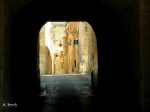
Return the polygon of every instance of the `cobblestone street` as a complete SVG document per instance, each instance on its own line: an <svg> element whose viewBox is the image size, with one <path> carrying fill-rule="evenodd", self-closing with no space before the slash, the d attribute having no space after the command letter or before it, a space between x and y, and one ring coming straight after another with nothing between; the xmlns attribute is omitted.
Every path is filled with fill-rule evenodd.
<svg viewBox="0 0 150 112"><path fill-rule="evenodd" d="M91 86L90 79L90 75L87 75L85 78L85 75L54 75L52 76L41 76L41 95L39 96L40 106L41 106L40 111L43 112L95 112L96 110L96 100L95 96L92 91Z"/></svg>

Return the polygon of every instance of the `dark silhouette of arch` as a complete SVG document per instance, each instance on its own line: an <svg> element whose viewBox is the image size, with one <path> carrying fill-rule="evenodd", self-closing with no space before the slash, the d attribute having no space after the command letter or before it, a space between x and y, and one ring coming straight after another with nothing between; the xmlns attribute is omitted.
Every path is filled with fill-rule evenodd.
<svg viewBox="0 0 150 112"><path fill-rule="evenodd" d="M37 105L35 101L37 96L40 91L40 82L39 75L37 72L37 48L38 34L41 27L44 24L48 21L61 21L68 20L66 21L82 20L87 21L92 26L97 38L98 56L98 62L99 66L98 73L99 86L96 91L99 99L100 99L98 103L102 108L107 110L106 106L107 107L117 108L120 107L128 109L132 106L127 102L132 98L133 94L132 88L134 84L126 77L132 78L132 72L126 60L130 57L128 51L124 50L127 45L123 45L124 38L121 37L121 25L119 19L119 15L118 15L110 9L101 3L97 1L93 2L89 1L82 3L78 0L73 3L70 1L59 1L37 0L28 4L16 13L13 16L13 58L12 56L13 62L13 77L14 75L13 83L15 88L14 91L14 95L16 100L19 105L18 112L27 112L28 110L32 110L31 106L39 107L37 110L41 107ZM136 104L134 99L131 100L132 104ZM128 90L132 90L130 95ZM116 103L113 101L117 101Z"/></svg>

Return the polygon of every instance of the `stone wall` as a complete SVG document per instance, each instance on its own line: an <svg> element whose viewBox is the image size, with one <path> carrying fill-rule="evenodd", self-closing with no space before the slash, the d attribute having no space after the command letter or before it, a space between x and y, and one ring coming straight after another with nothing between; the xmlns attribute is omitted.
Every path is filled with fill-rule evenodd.
<svg viewBox="0 0 150 112"><path fill-rule="evenodd" d="M140 37L141 47L140 51L141 57L141 70L140 68L142 76L141 79L141 94L142 112L146 112L150 111L150 0L140 0Z"/></svg>
<svg viewBox="0 0 150 112"><path fill-rule="evenodd" d="M40 48L39 53L39 61L40 65L39 63L40 69L40 73L41 75L46 73L46 69L45 62L46 62L45 57L46 59L45 52L46 54L45 49L45 24L41 29L39 33L39 46L40 44L39 50Z"/></svg>
<svg viewBox="0 0 150 112"><path fill-rule="evenodd" d="M46 30L46 28L44 24L39 33L39 62L40 74L43 75L48 74L52 74L52 61L51 52L49 46L46 44L51 44L49 42L45 42L47 41L45 32Z"/></svg>
<svg viewBox="0 0 150 112"><path fill-rule="evenodd" d="M68 22L67 26L66 30L67 28L67 34L68 38L67 36L68 40L68 68L69 66L68 70L69 74L75 73L75 67L76 55L75 57L76 53L75 47L74 43L75 35L75 23L73 22Z"/></svg>
<svg viewBox="0 0 150 112"><path fill-rule="evenodd" d="M65 28L65 22L52 22L52 38L51 38L53 42L52 44L52 48L53 50L52 54L54 57L54 59L52 61L54 62L54 66L53 73L56 74L63 74L65 73L64 68L65 67L64 62L63 50L63 46L62 44L64 43L63 40Z"/></svg>
<svg viewBox="0 0 150 112"><path fill-rule="evenodd" d="M63 64L63 73L68 74L68 56L67 58L68 50L68 39L66 35L63 37L63 44L62 42L63 48L63 59L64 57L63 61L64 59ZM65 34L67 33L65 32L64 32Z"/></svg>
<svg viewBox="0 0 150 112"><path fill-rule="evenodd" d="M92 33L92 42L93 50L90 62L94 62L92 64L92 75L91 73L92 77L92 81L91 79L93 88L98 89L98 54L97 45L97 41L96 36L94 30Z"/></svg>
<svg viewBox="0 0 150 112"><path fill-rule="evenodd" d="M150 82L149 84L150 78L150 68L149 70L150 62L150 45L149 47L150 40L149 36L150 32L150 1L148 0L141 0L135 1L135 0L130 4L129 4L127 8L121 13L121 23L123 23L123 36L124 40L123 45L127 47L122 51L126 53L126 61L129 62L127 65L129 67L128 72L124 72L127 74L131 74L130 76L128 75L126 76L131 79L130 80L132 85L127 85L133 88L128 88L128 90L131 90L130 93L133 97L131 102L135 105L132 105L132 108L136 108L138 110L136 111L148 112L150 109L150 95L149 97L150 91Z"/></svg>
<svg viewBox="0 0 150 112"><path fill-rule="evenodd" d="M12 80L11 82L12 76L11 67L12 63L11 60L12 56L11 52L12 53L11 49L12 47L12 42L11 35L12 37L11 24L11 14L9 8L5 2L4 0L0 0L0 111L3 112L9 112L10 110L11 109L7 107L3 107L4 102L5 103L9 103L13 102L12 89L13 89L12 84Z"/></svg>
<svg viewBox="0 0 150 112"><path fill-rule="evenodd" d="M93 60L92 56L93 58L95 51L94 53L94 49L95 49L93 45L98 43L95 43L95 41L93 41L93 32L94 32L91 25L87 22L80 22L79 25L79 56L80 62L79 62L80 64L79 69L79 73L91 73L93 70Z"/></svg>
<svg viewBox="0 0 150 112"><path fill-rule="evenodd" d="M120 72L122 78L120 79L122 86L123 89L119 89L128 97L125 97L124 99L127 103L129 99L130 101L130 102L126 107L133 110L138 112L140 111L141 91L141 74L142 76L141 68L142 70L141 63L141 46L140 27L140 18L139 1L137 0L135 0L127 6L120 14L121 30L119 33L121 34L120 41L121 45L120 47L122 48L120 54L121 52L121 57L123 57L121 61L122 64L123 62L123 65ZM129 80L128 81L128 82L125 81Z"/></svg>

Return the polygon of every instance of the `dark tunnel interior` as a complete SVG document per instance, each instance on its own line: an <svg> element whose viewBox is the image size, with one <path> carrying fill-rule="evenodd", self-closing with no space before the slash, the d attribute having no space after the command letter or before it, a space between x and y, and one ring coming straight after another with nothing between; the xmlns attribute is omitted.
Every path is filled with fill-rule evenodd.
<svg viewBox="0 0 150 112"><path fill-rule="evenodd" d="M136 60L136 56L139 55L137 51L133 53L133 39L131 38L132 32L128 28L124 29L124 24L121 20L120 14L117 13L103 4L104 3L87 1L84 4L77 0L74 3L70 2L59 1L59 6L57 1L50 2L46 0L41 1L34 1L24 7L13 15L13 33L12 62L12 84L14 100L20 105L14 112L24 112L35 111L33 107L37 107L37 112L39 107L36 103L36 97L40 91L40 78L38 68L37 57L38 53L37 49L38 34L41 27L45 22L50 21L78 21L83 20L88 22L92 27L95 32L97 38L98 58L98 87L95 91L98 99L96 103L99 111L105 112L109 110L118 110L127 112L131 111L137 112L140 110L139 103L139 97L140 93L136 87L139 83L134 79L136 78L132 64L132 60ZM138 47L135 48L138 50Z"/></svg>

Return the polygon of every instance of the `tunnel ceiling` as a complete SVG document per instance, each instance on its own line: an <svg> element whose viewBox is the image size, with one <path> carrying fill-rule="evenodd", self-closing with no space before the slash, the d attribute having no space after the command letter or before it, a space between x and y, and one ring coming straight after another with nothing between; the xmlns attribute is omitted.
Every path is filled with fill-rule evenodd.
<svg viewBox="0 0 150 112"><path fill-rule="evenodd" d="M7 3L11 9L12 13L15 13L16 12L21 8L30 2L34 0L6 0Z"/></svg>
<svg viewBox="0 0 150 112"><path fill-rule="evenodd" d="M113 10L117 12L119 12L125 8L129 3L133 1L134 0L98 0L98 1L103 3L109 7ZM7 0L7 3L10 7L12 11L12 13L15 13L16 12L21 8L32 1L36 1L34 0Z"/></svg>
<svg viewBox="0 0 150 112"><path fill-rule="evenodd" d="M103 3L109 7L113 10L119 13L121 11L130 3L134 0L98 0Z"/></svg>

